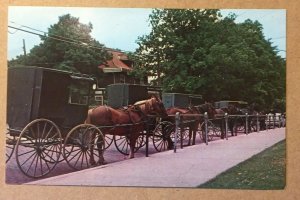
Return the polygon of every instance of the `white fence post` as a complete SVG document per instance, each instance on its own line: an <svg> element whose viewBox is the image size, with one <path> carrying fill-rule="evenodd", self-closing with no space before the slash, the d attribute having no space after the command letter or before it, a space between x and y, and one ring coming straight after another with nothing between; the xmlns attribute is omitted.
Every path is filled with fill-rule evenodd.
<svg viewBox="0 0 300 200"><path fill-rule="evenodd" d="M205 140L207 146L208 144L208 115L206 111L204 114L205 128Z"/></svg>
<svg viewBox="0 0 300 200"><path fill-rule="evenodd" d="M175 124L176 128L175 129L174 144L174 153L176 153L177 145L177 137L179 128L180 116L178 111L175 116Z"/></svg>

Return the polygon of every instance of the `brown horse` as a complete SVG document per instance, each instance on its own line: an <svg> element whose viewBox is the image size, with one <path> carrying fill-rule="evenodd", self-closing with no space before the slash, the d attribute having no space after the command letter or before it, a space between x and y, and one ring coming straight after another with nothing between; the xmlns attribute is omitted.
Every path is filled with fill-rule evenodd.
<svg viewBox="0 0 300 200"><path fill-rule="evenodd" d="M195 111L199 114L203 114L202 115L206 113L207 113L208 117L208 119L212 119L215 118L216 112L215 108L214 107L211 103L206 102L205 104L197 105L199 106L195 106L192 108L197 110ZM200 123L201 125L204 121L204 117L199 117L201 118L197 118L198 121L196 132L199 126ZM195 133L194 131L193 138L193 144L195 144L196 131ZM202 128L204 128L203 126Z"/></svg>
<svg viewBox="0 0 300 200"><path fill-rule="evenodd" d="M196 125L198 124L195 117L187 116L184 115L187 114L197 114L197 113L194 109L190 108L182 108L172 107L167 109L167 114L170 115L175 115L177 112L181 114L179 115L182 115L181 120L182 120L180 126L181 131L183 131L185 126L189 128L189 138L188 147L190 144L191 137L193 132L196 132L198 126ZM169 121L175 124L175 120L174 117L169 117L166 119L163 120ZM168 147L171 148L171 147L172 146ZM172 145L171 143L170 145Z"/></svg>
<svg viewBox="0 0 300 200"><path fill-rule="evenodd" d="M221 108L223 111L229 115L235 115L239 114L238 111L239 111L237 107L235 105L231 104L229 104L228 107L224 108ZM228 120L228 129L231 133L232 137L233 136L237 134L236 129L234 132L234 127L236 123L236 119L232 117L229 117Z"/></svg>
<svg viewBox="0 0 300 200"><path fill-rule="evenodd" d="M195 145L196 134L200 123L202 123L204 118L200 116L185 116L185 114L203 114L207 112L209 118L213 118L215 114L215 110L211 103L206 103L204 104L187 108L178 108L174 107L170 108L167 109L167 113L170 115L174 115L178 112L183 115L182 116L181 120L182 118L183 123L180 128L183 130L185 126L189 128L189 140L187 145L189 146L191 143L191 138L192 140L192 145ZM174 124L174 118L169 118L166 120L173 122Z"/></svg>
<svg viewBox="0 0 300 200"><path fill-rule="evenodd" d="M225 117L225 111L221 109L215 109L215 115L213 119L212 120L213 124L220 127L221 135L221 139L224 139L225 137L225 120L224 115Z"/></svg>
<svg viewBox="0 0 300 200"><path fill-rule="evenodd" d="M110 107L106 106L100 106L96 108L88 110L88 115L85 123L94 125L99 126L103 134L109 134L123 136L129 136L129 141L130 151L129 158L134 158L134 150L137 139L141 133L145 130L146 122L148 118L147 115L153 114L165 117L167 114L163 104L161 100L157 97L152 97L147 100L140 101L131 106L125 109L114 109ZM93 155L93 149L91 149L90 163L95 165L95 161ZM100 159L99 162L103 162Z"/></svg>

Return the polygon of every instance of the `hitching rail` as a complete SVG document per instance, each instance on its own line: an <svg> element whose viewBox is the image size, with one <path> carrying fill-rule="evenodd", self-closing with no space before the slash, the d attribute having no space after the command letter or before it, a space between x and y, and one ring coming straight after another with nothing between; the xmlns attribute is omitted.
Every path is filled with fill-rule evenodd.
<svg viewBox="0 0 300 200"><path fill-rule="evenodd" d="M208 119L208 117L207 113L203 114L181 114L177 111L176 115L169 115L169 117L175 117L175 127L176 125L175 131L174 148L174 152L176 152L178 137L177 139L177 134L181 125L185 123L191 122L199 120L200 119L182 121L182 117L198 117L202 118L202 121L204 121L205 127L205 142L207 146L208 144L208 121L219 119L224 119L225 121L225 136L227 141L228 139L228 120L231 118L245 118L245 132L247 136L249 133L248 126L250 122L249 123L249 118L255 118L256 120L256 131L259 132L260 130L260 120L258 119L264 118L265 122L269 122L266 125L267 132L270 127L271 129L271 122L272 124L272 129L276 128L276 121L275 117L276 117L274 114L270 115L260 115L258 114L254 115L250 115L247 113L244 115L228 115L228 113L215 115L215 118L211 119ZM279 129L283 123L283 118L280 114L278 121L278 125ZM182 133L180 137L181 143L181 148L183 148L183 140Z"/></svg>

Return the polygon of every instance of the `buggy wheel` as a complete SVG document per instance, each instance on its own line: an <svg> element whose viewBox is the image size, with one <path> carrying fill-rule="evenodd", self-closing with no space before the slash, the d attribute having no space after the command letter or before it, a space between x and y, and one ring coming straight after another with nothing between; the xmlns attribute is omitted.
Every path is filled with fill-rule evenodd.
<svg viewBox="0 0 300 200"><path fill-rule="evenodd" d="M104 134L105 142L105 150L109 148L113 142L113 136L108 134Z"/></svg>
<svg viewBox="0 0 300 200"><path fill-rule="evenodd" d="M114 135L113 138L115 145L116 149L122 154L125 155L129 155L130 153L130 140L129 135L124 136ZM145 144L144 140L144 136L142 133L137 139L135 144L134 153L138 151L139 147L140 148Z"/></svg>
<svg viewBox="0 0 300 200"><path fill-rule="evenodd" d="M242 125L236 127L238 133L245 133L245 127Z"/></svg>
<svg viewBox="0 0 300 200"><path fill-rule="evenodd" d="M158 152L164 151L167 150L172 149L174 144L175 131L175 127L173 123L166 121L162 121L164 122L160 122L156 127L153 132L153 138L152 136L153 141L153 145ZM179 134L178 133L177 138L180 138L180 131Z"/></svg>
<svg viewBox="0 0 300 200"><path fill-rule="evenodd" d="M252 132L257 132L257 125L256 121L252 120L248 123L250 123L250 129L252 129L248 131Z"/></svg>
<svg viewBox="0 0 300 200"><path fill-rule="evenodd" d="M146 141L146 135L145 134L147 133L143 133L140 135L139 136L136 142L136 147L139 149L143 147L144 145L145 147Z"/></svg>
<svg viewBox="0 0 300 200"><path fill-rule="evenodd" d="M96 165L95 159L99 159L97 164L103 164L104 162L103 154L105 147L104 137L102 133L96 126L88 124L82 124L73 128L68 134L64 142L63 155L66 161L71 168L75 170L80 170L88 168Z"/></svg>
<svg viewBox="0 0 300 200"><path fill-rule="evenodd" d="M221 137L222 133L221 127L217 126L215 126L212 124L213 125L209 125L209 129L213 130L212 138L213 136L217 137ZM210 132L211 134L211 131Z"/></svg>
<svg viewBox="0 0 300 200"><path fill-rule="evenodd" d="M13 154L15 147L16 142L15 138L11 138L10 136L6 136L6 164L9 161Z"/></svg>
<svg viewBox="0 0 300 200"><path fill-rule="evenodd" d="M235 123L235 129L236 135L239 133L246 133L245 128L245 119L241 117L237 117L239 118L236 118Z"/></svg>
<svg viewBox="0 0 300 200"><path fill-rule="evenodd" d="M188 127L184 127L183 130L183 132L182 139L185 140L189 138L189 128ZM179 126L178 135L179 140L181 136L181 129Z"/></svg>
<svg viewBox="0 0 300 200"><path fill-rule="evenodd" d="M218 131L218 127L217 129L211 121L208 121L207 126L207 131L208 141L212 141L214 136L215 136L219 133L217 133ZM202 131L199 131L200 137L204 143L205 142L206 142L205 126L205 125L204 121L200 126L200 130Z"/></svg>
<svg viewBox="0 0 300 200"><path fill-rule="evenodd" d="M36 119L28 124L22 131L18 139L16 146L16 158L18 166L20 169L26 176L34 178L38 178L46 175L52 171L58 162L61 155L62 140L61 133L58 127L52 121L45 119Z"/></svg>

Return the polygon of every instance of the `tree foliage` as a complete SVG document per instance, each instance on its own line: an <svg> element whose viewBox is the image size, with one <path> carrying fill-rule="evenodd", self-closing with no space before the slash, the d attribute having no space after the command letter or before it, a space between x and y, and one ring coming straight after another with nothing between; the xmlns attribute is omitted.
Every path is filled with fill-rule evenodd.
<svg viewBox="0 0 300 200"><path fill-rule="evenodd" d="M79 22L79 18L73 17L69 14L58 17L59 19L58 23L51 25L48 29L48 34L40 37L42 41L39 45L34 46L26 56L24 55L17 56L17 58L9 61L9 66L22 65L29 65L52 68L70 71L80 73L93 74L97 74L99 64L103 63L109 56L105 50L103 45L91 37L91 32L93 28L92 24L83 24Z"/></svg>
<svg viewBox="0 0 300 200"><path fill-rule="evenodd" d="M155 9L149 17L150 24L152 27L150 34L139 37L137 41L139 47L134 54L137 56L136 62L135 73L139 75L146 73L157 76L153 83L162 85L165 91L200 94L204 96L205 100L211 101L224 100L245 100L251 103L256 103L262 107L271 108L277 101L283 108L285 101L285 60L277 55L277 50L270 41L264 38L262 25L257 21L246 20L242 23L235 23L236 15L229 15L223 18L218 10L208 10L188 9L184 10L174 9Z"/></svg>

